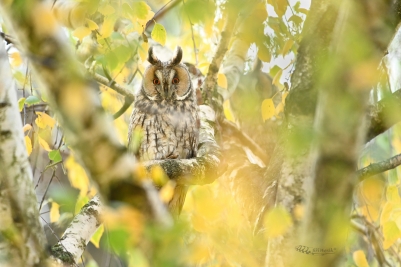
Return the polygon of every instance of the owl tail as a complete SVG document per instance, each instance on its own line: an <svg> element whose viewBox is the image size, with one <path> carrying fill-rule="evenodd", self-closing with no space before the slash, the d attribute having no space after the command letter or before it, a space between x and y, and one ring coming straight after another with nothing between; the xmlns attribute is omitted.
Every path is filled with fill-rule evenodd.
<svg viewBox="0 0 401 267"><path fill-rule="evenodd" d="M174 218L178 218L182 210L182 208L184 204L186 196L188 190L188 186L184 185L177 185L174 190L174 194L172 199L171 200L168 205L169 209L172 214Z"/></svg>

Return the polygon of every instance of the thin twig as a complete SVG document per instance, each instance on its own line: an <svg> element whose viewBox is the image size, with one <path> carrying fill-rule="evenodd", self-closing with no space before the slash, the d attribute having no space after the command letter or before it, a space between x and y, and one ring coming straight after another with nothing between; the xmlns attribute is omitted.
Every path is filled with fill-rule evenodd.
<svg viewBox="0 0 401 267"><path fill-rule="evenodd" d="M144 32L154 23L166 13L169 11L181 2L183 0L171 0L168 2L155 13L155 14L146 24L143 31ZM169 6L167 6L171 3L173 3Z"/></svg>
<svg viewBox="0 0 401 267"><path fill-rule="evenodd" d="M120 85L113 81L114 82L110 82L110 80L103 76L96 73L92 75L93 79L102 84L114 90L120 94L124 96L129 100L133 102L135 100L135 96L126 88Z"/></svg>
<svg viewBox="0 0 401 267"><path fill-rule="evenodd" d="M191 29L191 34L193 43L195 58L195 66L199 65L198 64L198 52L196 46L196 45L194 37L193 24L189 15L187 11L186 10L186 14L190 23ZM185 3L183 0L183 4L185 7Z"/></svg>
<svg viewBox="0 0 401 267"><path fill-rule="evenodd" d="M401 154L400 154L386 160L376 163L374 163L357 171L357 175L360 181L366 178L395 168L400 165L401 165Z"/></svg>

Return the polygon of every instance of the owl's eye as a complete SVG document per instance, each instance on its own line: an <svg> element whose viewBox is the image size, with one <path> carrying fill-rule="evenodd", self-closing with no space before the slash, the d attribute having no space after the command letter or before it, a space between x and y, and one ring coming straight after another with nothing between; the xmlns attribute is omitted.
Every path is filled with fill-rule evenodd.
<svg viewBox="0 0 401 267"><path fill-rule="evenodd" d="M153 80L153 84L158 85L160 84L160 80L156 78L154 79Z"/></svg>
<svg viewBox="0 0 401 267"><path fill-rule="evenodd" d="M172 83L174 84L178 84L179 82L179 80L176 76L174 79L173 77Z"/></svg>

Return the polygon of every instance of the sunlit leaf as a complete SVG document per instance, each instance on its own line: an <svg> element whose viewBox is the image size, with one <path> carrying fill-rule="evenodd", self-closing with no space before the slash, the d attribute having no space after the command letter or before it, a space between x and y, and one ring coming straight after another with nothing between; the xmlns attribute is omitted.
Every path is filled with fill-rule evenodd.
<svg viewBox="0 0 401 267"><path fill-rule="evenodd" d="M163 46L165 45L167 34L166 36L166 31L163 25L158 23L155 23L155 25L151 33L151 36L154 41L158 42Z"/></svg>
<svg viewBox="0 0 401 267"><path fill-rule="evenodd" d="M271 118L275 115L275 107L272 99L270 97L269 99L265 99L262 103L261 109L262 115L261 113L263 121L265 121Z"/></svg>
<svg viewBox="0 0 401 267"><path fill-rule="evenodd" d="M398 203L400 203L401 201L399 191L397 186L388 186L387 188L386 197L389 202Z"/></svg>
<svg viewBox="0 0 401 267"><path fill-rule="evenodd" d="M26 99L27 98L20 98L18 101L19 111L22 111L23 110Z"/></svg>
<svg viewBox="0 0 401 267"><path fill-rule="evenodd" d="M21 56L19 52L14 52L10 54L10 58L13 60L11 60L11 64L13 67L17 67L21 65L22 61Z"/></svg>
<svg viewBox="0 0 401 267"><path fill-rule="evenodd" d="M43 149L47 151L51 151L51 149L48 143L43 139L39 136L38 135L38 140L39 144Z"/></svg>
<svg viewBox="0 0 401 267"><path fill-rule="evenodd" d="M96 248L100 248L99 247L100 240L104 232L104 226L102 223L96 231L91 238L91 240L90 240Z"/></svg>
<svg viewBox="0 0 401 267"><path fill-rule="evenodd" d="M383 247L384 249L388 249L389 247L393 245L396 240L401 237L401 233L399 229L394 221L390 221L383 223L382 230L383 228L383 238L384 236Z"/></svg>
<svg viewBox="0 0 401 267"><path fill-rule="evenodd" d="M219 86L225 89L227 89L227 79L225 75L226 74L220 73L218 73L218 75L217 82Z"/></svg>
<svg viewBox="0 0 401 267"><path fill-rule="evenodd" d="M368 204L372 204L379 203L383 200L385 189L385 185L383 181L381 179L377 178L368 178L363 181L361 185L361 190L365 200Z"/></svg>
<svg viewBox="0 0 401 267"><path fill-rule="evenodd" d="M74 213L77 214L81 211L81 210L89 201L89 197L87 196L83 190L82 189L75 204L75 209Z"/></svg>
<svg viewBox="0 0 401 267"><path fill-rule="evenodd" d="M32 126L30 124L26 124L25 126L24 124L23 131L24 132L28 131L32 129Z"/></svg>
<svg viewBox="0 0 401 267"><path fill-rule="evenodd" d="M285 44L281 52L281 55L285 56L285 54L286 56L292 47L294 43L295 42L291 39L289 39Z"/></svg>
<svg viewBox="0 0 401 267"><path fill-rule="evenodd" d="M115 11L114 7L108 4L106 5L100 6L98 9L99 12L105 16L107 16L113 14Z"/></svg>
<svg viewBox="0 0 401 267"><path fill-rule="evenodd" d="M275 207L266 214L264 220L264 224L266 231L265 233L267 238L272 238L283 235L287 232L292 225L293 223L291 217L291 216L288 212L284 207Z"/></svg>
<svg viewBox="0 0 401 267"><path fill-rule="evenodd" d="M105 18L103 23L102 26L100 33L100 38L98 39L103 39L109 37L112 33L114 29L114 24L116 20L113 16L110 16Z"/></svg>
<svg viewBox="0 0 401 267"><path fill-rule="evenodd" d="M164 185L160 190L159 194L160 198L164 203L168 203L173 198L175 186L175 183L171 181L170 181Z"/></svg>
<svg viewBox="0 0 401 267"><path fill-rule="evenodd" d="M139 19L142 20L146 20L149 12L151 9L148 4L144 1L138 1L132 3L132 9L134 12L134 16Z"/></svg>
<svg viewBox="0 0 401 267"><path fill-rule="evenodd" d="M223 104L223 111L226 118L230 121L235 122L235 116L233 114L229 100L226 100Z"/></svg>
<svg viewBox="0 0 401 267"><path fill-rule="evenodd" d="M33 12L31 13L36 15L32 17L32 26L35 32L39 35L48 35L52 34L56 31L57 27L56 19L48 6L44 4L35 4L37 5L32 5L34 6L34 10L30 12Z"/></svg>
<svg viewBox="0 0 401 267"><path fill-rule="evenodd" d="M52 202L51 208L50 211L50 222L57 222L60 217L59 206L56 202Z"/></svg>
<svg viewBox="0 0 401 267"><path fill-rule="evenodd" d="M73 36L77 37L81 42L83 38L87 36L91 33L91 31L88 27L82 26L81 26L77 28L72 32Z"/></svg>
<svg viewBox="0 0 401 267"><path fill-rule="evenodd" d="M143 63L144 62L147 60L149 46L147 42L143 42L139 48L138 51L138 53Z"/></svg>
<svg viewBox="0 0 401 267"><path fill-rule="evenodd" d="M260 45L262 46L259 46L258 54L258 58L263 61L266 62L270 62L271 60L271 54L269 50L265 45Z"/></svg>
<svg viewBox="0 0 401 267"><path fill-rule="evenodd" d="M287 8L287 0L277 0L276 2L275 0L273 4L275 11L279 17L282 17L284 15Z"/></svg>
<svg viewBox="0 0 401 267"><path fill-rule="evenodd" d="M53 163L56 163L62 161L62 157L59 151L60 150L53 150L48 153L48 155L49 159L53 161Z"/></svg>
<svg viewBox="0 0 401 267"><path fill-rule="evenodd" d="M83 167L78 164L72 156L69 156L64 162L65 167L68 171L68 178L72 186L78 189L82 192L86 194L88 190L89 186L89 180L85 171Z"/></svg>
<svg viewBox="0 0 401 267"><path fill-rule="evenodd" d="M353 253L353 257L354 263L355 263L357 267L369 267L369 265L367 261L365 253L361 250L358 250Z"/></svg>
<svg viewBox="0 0 401 267"><path fill-rule="evenodd" d="M307 15L308 13L310 11L304 8L299 8L298 10L299 12L304 14Z"/></svg>
<svg viewBox="0 0 401 267"><path fill-rule="evenodd" d="M287 21L292 22L296 25L298 26L301 25L302 21L303 23L303 19L300 17L296 15L292 15L289 19L289 20Z"/></svg>
<svg viewBox="0 0 401 267"><path fill-rule="evenodd" d="M36 96L34 95L30 95L32 96L28 96L25 101L25 104L30 105L28 106L35 104L40 103L40 99Z"/></svg>
<svg viewBox="0 0 401 267"><path fill-rule="evenodd" d="M85 20L88 28L92 31L92 30L96 30L99 29L99 26L92 20L86 18Z"/></svg>
<svg viewBox="0 0 401 267"><path fill-rule="evenodd" d="M206 0L208 1L202 0L189 0L185 1L185 5L182 6L183 10L183 16L188 16L194 24L195 23L204 22L208 20L213 20L214 15L215 11L215 6L214 1Z"/></svg>
<svg viewBox="0 0 401 267"><path fill-rule="evenodd" d="M151 177L155 185L160 186L160 187L165 185L168 181L169 180L163 169L158 165L155 165L151 170Z"/></svg>
<svg viewBox="0 0 401 267"><path fill-rule="evenodd" d="M39 128L46 128L48 125L51 129L52 128L54 127L56 122L55 119L54 119L44 112L40 112L38 111L34 113L36 113L38 117L36 118L35 122Z"/></svg>
<svg viewBox="0 0 401 267"><path fill-rule="evenodd" d="M273 79L272 84L274 85L278 85L280 81L281 76L282 76L283 71L281 68L276 74Z"/></svg>
<svg viewBox="0 0 401 267"><path fill-rule="evenodd" d="M32 144L31 140L29 136L26 136L24 137L26 149L29 157L30 153L31 155L32 149Z"/></svg>

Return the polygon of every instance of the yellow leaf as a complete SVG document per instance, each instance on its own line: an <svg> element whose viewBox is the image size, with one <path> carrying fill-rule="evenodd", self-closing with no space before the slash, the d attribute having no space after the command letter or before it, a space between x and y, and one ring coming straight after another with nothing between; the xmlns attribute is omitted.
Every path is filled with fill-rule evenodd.
<svg viewBox="0 0 401 267"><path fill-rule="evenodd" d="M109 37L112 33L114 29L115 18L113 17L106 17L104 20L100 33L101 35L99 38L99 39L103 39Z"/></svg>
<svg viewBox="0 0 401 267"><path fill-rule="evenodd" d="M271 54L269 50L265 45L261 45L259 48L258 53L258 58L262 61L266 62L270 62L271 60Z"/></svg>
<svg viewBox="0 0 401 267"><path fill-rule="evenodd" d="M163 46L165 45L167 34L166 36L166 31L163 25L158 23L155 23L155 25L151 33L151 36L154 41L158 42Z"/></svg>
<svg viewBox="0 0 401 267"><path fill-rule="evenodd" d="M353 259L357 267L369 267L369 265L367 261L365 253L361 250L358 250L353 253Z"/></svg>
<svg viewBox="0 0 401 267"><path fill-rule="evenodd" d="M225 89L227 89L227 79L225 75L226 74L220 73L218 73L218 75L217 82L219 86Z"/></svg>
<svg viewBox="0 0 401 267"><path fill-rule="evenodd" d="M42 4L36 4L31 12L35 14L32 18L33 24L33 28L38 35L40 36L52 34L56 31L57 27L56 20L51 11L51 9L48 5Z"/></svg>
<svg viewBox="0 0 401 267"><path fill-rule="evenodd" d="M230 121L235 122L235 118L233 114L229 100L226 100L223 104L223 110L226 118Z"/></svg>
<svg viewBox="0 0 401 267"><path fill-rule="evenodd" d="M289 51L292 47L294 43L295 42L291 39L289 39L285 44L281 52L281 55L285 56L286 55L287 55Z"/></svg>
<svg viewBox="0 0 401 267"><path fill-rule="evenodd" d="M98 11L105 16L107 16L113 14L115 11L114 7L112 7L112 6L108 4L106 5L99 7Z"/></svg>
<svg viewBox="0 0 401 267"><path fill-rule="evenodd" d="M81 42L83 38L87 36L91 33L91 30L88 28L84 26L82 26L77 28L72 32L73 36L77 37Z"/></svg>
<svg viewBox="0 0 401 267"><path fill-rule="evenodd" d="M104 232L104 226L102 223L96 231L91 238L91 240L90 240L96 248L99 248L99 243L102 236Z"/></svg>
<svg viewBox="0 0 401 267"><path fill-rule="evenodd" d="M280 81L280 79L282 75L283 70L281 68L274 77L272 82L274 85L278 85Z"/></svg>
<svg viewBox="0 0 401 267"><path fill-rule="evenodd" d="M399 193L398 188L397 186L388 186L387 189L386 197L389 202L400 203L400 197Z"/></svg>
<svg viewBox="0 0 401 267"><path fill-rule="evenodd" d="M289 92L284 92L282 95L282 101L281 101L284 105L285 103L286 97L288 96Z"/></svg>
<svg viewBox="0 0 401 267"><path fill-rule="evenodd" d="M198 65L198 69L203 73L207 73L210 63L208 62L203 62Z"/></svg>
<svg viewBox="0 0 401 267"><path fill-rule="evenodd" d="M59 218L60 217L59 206L56 202L52 202L50 213L50 222L57 222Z"/></svg>
<svg viewBox="0 0 401 267"><path fill-rule="evenodd" d="M284 105L281 101L277 106L275 110L275 115L280 116L280 113L283 112L284 112Z"/></svg>
<svg viewBox="0 0 401 267"><path fill-rule="evenodd" d="M366 179L362 182L361 187L362 194L366 203L372 205L380 203L383 200L384 196L385 185L383 181L381 179L375 178L370 178Z"/></svg>
<svg viewBox="0 0 401 267"><path fill-rule="evenodd" d="M44 112L35 112L37 115L38 116L35 122L39 128L44 128L47 126L49 126L51 128L53 128L55 125L56 121L50 116Z"/></svg>
<svg viewBox="0 0 401 267"><path fill-rule="evenodd" d="M269 99L265 99L262 103L261 109L263 121L265 121L268 119L272 118L275 114L275 107L272 99L270 97Z"/></svg>
<svg viewBox="0 0 401 267"><path fill-rule="evenodd" d="M30 124L26 124L23 128L23 132L24 132L28 131L32 129L32 126Z"/></svg>
<svg viewBox="0 0 401 267"><path fill-rule="evenodd" d="M24 138L25 142L25 145L27 150L28 156L31 154L32 150L32 144L31 140L29 136L25 136Z"/></svg>
<svg viewBox="0 0 401 267"><path fill-rule="evenodd" d="M160 190L159 195L161 200L165 203L167 203L173 198L175 186L175 183L171 181L168 182L168 183L163 186Z"/></svg>
<svg viewBox="0 0 401 267"><path fill-rule="evenodd" d="M401 237L401 233L399 229L394 221L387 221L389 222L385 222L382 226L383 230L383 235L384 239L383 243L383 247L385 250L389 248L394 244L397 239Z"/></svg>
<svg viewBox="0 0 401 267"><path fill-rule="evenodd" d="M286 211L284 207L275 207L266 214L264 220L264 225L266 229L265 235L269 238L273 238L279 236L284 235L293 224L291 217L287 210Z"/></svg>
<svg viewBox="0 0 401 267"><path fill-rule="evenodd" d="M360 212L371 222L375 222L379 219L380 213L380 206L374 205L364 205L364 206L360 208Z"/></svg>
<svg viewBox="0 0 401 267"><path fill-rule="evenodd" d="M153 181L156 186L163 186L169 181L167 176L162 168L158 165L155 165L151 170L151 177Z"/></svg>
<svg viewBox="0 0 401 267"><path fill-rule="evenodd" d="M303 217L305 213L304 205L300 204L296 204L294 207L293 212L295 219L300 221Z"/></svg>
<svg viewBox="0 0 401 267"><path fill-rule="evenodd" d="M95 30L99 29L99 26L93 21L89 19L85 19L86 21L87 27L91 30Z"/></svg>
<svg viewBox="0 0 401 267"><path fill-rule="evenodd" d="M149 46L148 43L144 42L143 42L139 48L138 51L139 57L140 57L142 62L145 62L147 59Z"/></svg>
<svg viewBox="0 0 401 267"><path fill-rule="evenodd" d="M78 214L81 210L89 201L89 197L86 195L84 194L87 192L84 192L80 191L80 193L76 202L75 207L75 214Z"/></svg>
<svg viewBox="0 0 401 267"><path fill-rule="evenodd" d="M75 160L73 156L69 156L65 162L65 166L68 171L68 178L72 186L80 190L83 195L87 193L88 192L89 184L89 180L87 175L83 167L78 164Z"/></svg>
<svg viewBox="0 0 401 267"><path fill-rule="evenodd" d="M10 54L10 58L12 59L11 64L13 67L17 67L21 65L22 61L21 57L19 52L14 52Z"/></svg>
<svg viewBox="0 0 401 267"><path fill-rule="evenodd" d="M44 150L49 151L53 150L50 148L48 143L43 139L39 136L38 137L39 144Z"/></svg>

